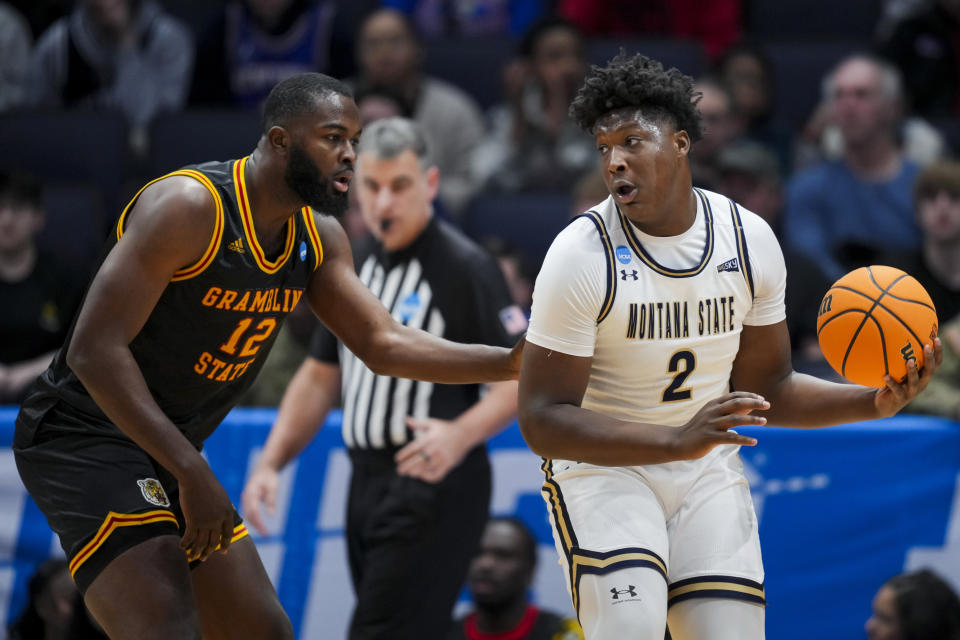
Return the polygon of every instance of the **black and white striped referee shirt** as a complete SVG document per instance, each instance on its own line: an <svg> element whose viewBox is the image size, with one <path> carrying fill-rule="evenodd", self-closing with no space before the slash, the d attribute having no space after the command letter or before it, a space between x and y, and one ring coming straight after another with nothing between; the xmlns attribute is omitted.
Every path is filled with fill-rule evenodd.
<svg viewBox="0 0 960 640"><path fill-rule="evenodd" d="M373 240L365 242L355 253L359 277L391 312L398 322L456 342L511 346L526 327L526 320L521 310L512 303L502 274L494 258L452 226L434 218L411 245L397 252L387 253ZM453 419L477 402L481 385L436 385L432 383L375 375L321 324L311 340L310 355L324 362L341 365L343 415L342 434L347 448L396 450L413 437L406 423L406 417Z"/></svg>

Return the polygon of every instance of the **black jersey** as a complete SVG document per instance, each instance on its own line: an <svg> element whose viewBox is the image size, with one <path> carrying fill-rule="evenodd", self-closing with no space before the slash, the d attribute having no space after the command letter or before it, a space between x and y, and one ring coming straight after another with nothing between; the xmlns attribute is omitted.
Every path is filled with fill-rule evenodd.
<svg viewBox="0 0 960 640"><path fill-rule="evenodd" d="M299 302L311 277L323 259L319 235L310 209L305 207L287 221L285 241L279 254L268 258L257 240L243 176L247 159L208 163L186 168L164 176L185 175L202 183L213 195L217 206L215 231L202 258L176 272L141 330L129 346L157 404L192 443L199 447L251 385L279 331L283 319ZM73 334L72 328L63 347L23 404L19 417L18 440L31 432L49 411L57 412L58 425L70 425L81 431L120 432L99 408L66 363L66 352ZM143 188L122 213L109 244L122 242L127 217Z"/></svg>

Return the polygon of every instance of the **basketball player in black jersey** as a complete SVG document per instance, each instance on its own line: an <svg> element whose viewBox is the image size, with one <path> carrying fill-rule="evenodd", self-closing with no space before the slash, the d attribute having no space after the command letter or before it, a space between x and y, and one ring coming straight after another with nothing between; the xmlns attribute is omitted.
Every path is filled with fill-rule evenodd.
<svg viewBox="0 0 960 640"><path fill-rule="evenodd" d="M73 575L91 612L113 639L292 638L292 629L235 508L199 452L203 442L252 382L285 316L303 296L322 322L376 373L455 384L515 378L520 351L448 342L398 324L356 276L346 235L334 217L344 211L360 133L356 106L343 84L320 74L300 74L278 84L265 102L263 135L249 158L189 167L147 185L124 210L66 343L23 404L17 422L14 448L19 471L27 488L59 536Z"/></svg>

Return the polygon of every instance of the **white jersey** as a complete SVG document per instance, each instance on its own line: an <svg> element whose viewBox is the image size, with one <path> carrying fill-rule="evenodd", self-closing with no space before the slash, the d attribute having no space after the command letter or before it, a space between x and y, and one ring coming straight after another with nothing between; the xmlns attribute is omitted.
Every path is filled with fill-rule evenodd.
<svg viewBox="0 0 960 640"><path fill-rule="evenodd" d="M785 265L777 240L766 222L722 195L695 188L698 207L694 224L680 236L656 237L643 233L620 212L612 196L572 222L553 241L536 281L527 341L569 355L593 358L590 380L581 406L618 419L681 427L708 401L730 390L731 367L738 350L743 325L771 325L784 319Z"/></svg>

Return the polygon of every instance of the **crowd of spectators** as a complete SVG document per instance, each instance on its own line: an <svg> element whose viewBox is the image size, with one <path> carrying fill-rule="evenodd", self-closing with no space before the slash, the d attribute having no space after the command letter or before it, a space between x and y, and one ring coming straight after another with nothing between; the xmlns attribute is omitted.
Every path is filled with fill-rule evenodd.
<svg viewBox="0 0 960 640"><path fill-rule="evenodd" d="M881 262L905 267L933 293L944 328L958 316L960 241L952 216L960 207L957 166L946 159L960 150L960 1L950 0L874 2L876 15L861 15L837 25L764 25L765 0L657 1L634 3L569 0L224 0L197 3L184 0L0 0L0 139L5 139L23 114L95 111L123 119L130 135L124 150L105 149L95 137L73 153L82 165L84 154L118 155L123 187L120 193L103 193L103 203L120 203L152 176L155 122L185 113L247 111L253 124L264 95L275 82L299 71L316 70L350 81L365 122L397 114L415 119L428 135L433 158L444 174L436 211L497 250L521 305L526 305L547 238L534 238L530 228L552 229L604 197L591 137L580 132L565 115L569 102L590 64L605 61L621 47L660 58L696 78L706 132L690 153L696 186L722 192L764 217L777 232L788 263L788 315L798 365L823 371L815 334L816 305L830 283L852 267ZM535 217L523 225L485 225L475 219L484 199L524 197L523 214ZM63 174L45 175L44 166L7 153L0 157L0 173L31 171L49 187L63 183ZM208 129L175 129L184 140L211 140L209 152L191 159L198 162L226 154ZM344 224L353 237L364 234L363 225L348 217ZM956 410L923 409L956 416ZM110 205L105 222L117 215Z"/></svg>

